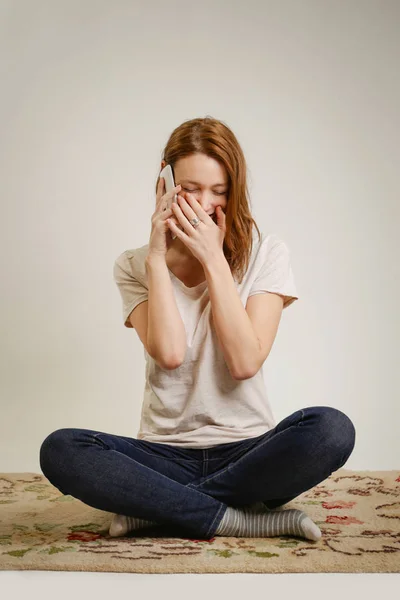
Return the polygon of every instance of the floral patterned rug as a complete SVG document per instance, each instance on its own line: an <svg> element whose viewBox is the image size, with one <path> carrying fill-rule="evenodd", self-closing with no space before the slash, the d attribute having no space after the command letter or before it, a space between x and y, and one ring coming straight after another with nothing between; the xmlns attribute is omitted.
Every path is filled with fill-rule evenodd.
<svg viewBox="0 0 400 600"><path fill-rule="evenodd" d="M400 471L356 471L340 469L323 482L285 505L280 509L297 508L305 511L321 529L322 537L316 542L292 536L261 538L214 537L210 540L200 540L178 537L160 526L140 530L120 538L112 538L107 534L113 514L95 509L68 495L64 496L40 473L0 473L0 570L43 570L152 573L316 573L341 572L351 573L400 572Z"/></svg>

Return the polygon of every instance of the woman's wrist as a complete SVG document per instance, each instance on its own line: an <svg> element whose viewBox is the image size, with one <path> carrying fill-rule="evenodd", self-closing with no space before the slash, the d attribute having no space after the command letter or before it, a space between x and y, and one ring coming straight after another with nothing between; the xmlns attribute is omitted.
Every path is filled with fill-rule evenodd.
<svg viewBox="0 0 400 600"><path fill-rule="evenodd" d="M166 254L164 253L159 253L150 251L147 255L145 260L146 264L159 263L166 263Z"/></svg>

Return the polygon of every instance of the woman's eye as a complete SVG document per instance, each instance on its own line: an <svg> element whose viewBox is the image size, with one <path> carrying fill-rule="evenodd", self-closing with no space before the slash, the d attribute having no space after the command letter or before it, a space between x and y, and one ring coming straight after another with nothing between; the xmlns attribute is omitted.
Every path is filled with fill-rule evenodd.
<svg viewBox="0 0 400 600"><path fill-rule="evenodd" d="M183 187L182 189L190 193L193 193L197 191L197 189L191 190ZM226 192L215 192L216 195L226 195Z"/></svg>

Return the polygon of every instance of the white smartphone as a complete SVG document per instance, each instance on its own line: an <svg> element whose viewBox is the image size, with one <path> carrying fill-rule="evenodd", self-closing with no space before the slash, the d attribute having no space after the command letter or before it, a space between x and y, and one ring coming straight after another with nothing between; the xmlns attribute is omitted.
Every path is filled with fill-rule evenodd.
<svg viewBox="0 0 400 600"><path fill-rule="evenodd" d="M175 186L172 168L168 163L160 173L160 177L163 177L165 181L165 190L168 194ZM173 200L169 202L167 208L170 208L172 202L177 202L177 194L175 194ZM173 240L178 236L171 234ZM182 227L178 224L177 226L183 231Z"/></svg>

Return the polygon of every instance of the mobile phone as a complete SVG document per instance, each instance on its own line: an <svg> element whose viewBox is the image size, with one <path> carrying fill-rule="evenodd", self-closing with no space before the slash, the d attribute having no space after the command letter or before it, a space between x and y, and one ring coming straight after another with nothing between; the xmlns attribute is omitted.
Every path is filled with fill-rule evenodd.
<svg viewBox="0 0 400 600"><path fill-rule="evenodd" d="M165 187L167 193L171 191L175 186L174 178L172 168L168 163L160 173L160 177L163 177L165 181ZM175 194L173 200L169 202L167 208L170 208L172 202L177 202L177 194ZM177 236L171 233L173 241ZM182 227L178 224L176 225L183 231Z"/></svg>

